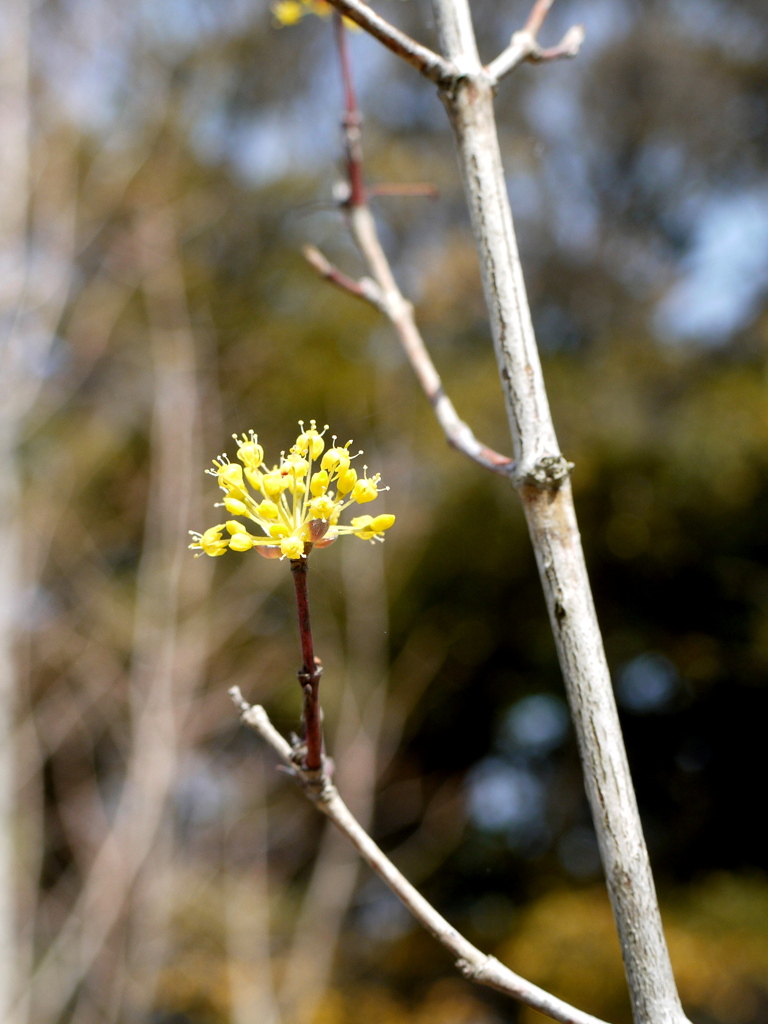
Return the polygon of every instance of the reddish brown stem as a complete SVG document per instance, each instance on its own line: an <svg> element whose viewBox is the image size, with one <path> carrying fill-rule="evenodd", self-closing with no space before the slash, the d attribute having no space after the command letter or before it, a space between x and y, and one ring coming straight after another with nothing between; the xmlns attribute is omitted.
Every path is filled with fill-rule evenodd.
<svg viewBox="0 0 768 1024"><path fill-rule="evenodd" d="M344 116L343 121L347 170L350 188L348 206L355 207L365 205L366 197L363 174L361 131L362 119L357 100L351 70L351 65L346 30L341 16L337 10L334 14L334 25L341 71L344 95Z"/></svg>
<svg viewBox="0 0 768 1024"><path fill-rule="evenodd" d="M525 26L525 31L529 32L535 40L548 14L554 0L536 0L530 13Z"/></svg>
<svg viewBox="0 0 768 1024"><path fill-rule="evenodd" d="M303 718L306 749L304 767L309 770L318 770L322 767L323 757L323 745L321 715L319 700L319 684L322 673L322 667L320 661L314 654L308 598L308 557L291 560L291 568L296 594L299 629L303 663L298 675L303 694Z"/></svg>

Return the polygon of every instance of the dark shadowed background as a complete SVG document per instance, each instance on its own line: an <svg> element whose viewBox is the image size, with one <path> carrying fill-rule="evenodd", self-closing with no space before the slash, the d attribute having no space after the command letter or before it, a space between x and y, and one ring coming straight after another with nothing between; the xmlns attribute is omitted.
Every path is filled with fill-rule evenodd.
<svg viewBox="0 0 768 1024"><path fill-rule="evenodd" d="M541 985L618 1024L630 1019L622 973L552 640L523 519L511 488L447 448L387 322L314 276L299 248L312 241L349 273L362 272L331 194L340 173L340 87L329 21L314 17L278 29L264 0L41 0L26 20L8 2L0 16L3 54L12 61L0 123L7 157L2 264L26 268L0 288L6 358L1 471L19 506L2 528L21 565L1 586L16 623L16 821L19 981L35 970L29 1024L493 1024L540 1019L460 980L444 953L333 836L258 741L238 726L226 689L235 683L287 733L299 723L299 653L287 565L245 554L193 561L185 532L219 522L217 487L203 472L234 432L256 429L272 460L311 416L360 448L391 489L377 504L399 517L382 548L350 538L312 556L311 586L328 737L341 789L394 860L468 937ZM546 44L580 21L587 39L577 60L520 69L500 87L497 108L513 212L559 440L574 469L577 508L682 999L695 1024L759 1024L768 1018L768 860L763 832L768 686L768 11L759 0L559 0L541 35ZM350 34L370 182L434 182L439 199L378 198L374 208L387 250L456 406L480 437L504 452L510 448L474 251L447 123L434 88L360 32ZM521 0L477 0L472 4L483 58L493 58L528 14ZM427 43L434 40L428 0L380 0L381 12Z"/></svg>

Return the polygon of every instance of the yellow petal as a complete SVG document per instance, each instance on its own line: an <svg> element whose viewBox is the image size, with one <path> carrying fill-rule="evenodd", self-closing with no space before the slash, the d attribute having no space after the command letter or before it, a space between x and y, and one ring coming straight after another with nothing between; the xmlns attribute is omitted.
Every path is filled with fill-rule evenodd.
<svg viewBox="0 0 768 1024"><path fill-rule="evenodd" d="M347 468L340 472L337 482L337 486L339 494L346 494L353 490L357 482L357 473L355 469L351 468Z"/></svg>
<svg viewBox="0 0 768 1024"><path fill-rule="evenodd" d="M224 501L224 506L231 514L244 516L248 514L248 510L245 504L238 499L230 496L227 496Z"/></svg>
<svg viewBox="0 0 768 1024"><path fill-rule="evenodd" d="M241 532L233 535L229 543L229 546L232 550L242 552L249 550L254 546L254 540L250 535L245 532Z"/></svg>
<svg viewBox="0 0 768 1024"><path fill-rule="evenodd" d="M394 523L396 517L392 514L380 514L373 519L371 526L375 533L379 533L389 529Z"/></svg>

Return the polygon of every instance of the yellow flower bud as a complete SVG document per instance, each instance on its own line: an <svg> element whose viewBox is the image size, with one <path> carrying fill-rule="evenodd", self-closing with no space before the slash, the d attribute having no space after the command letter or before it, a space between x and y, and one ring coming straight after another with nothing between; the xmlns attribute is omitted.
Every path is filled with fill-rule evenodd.
<svg viewBox="0 0 768 1024"><path fill-rule="evenodd" d="M353 488L352 495L353 500L361 504L374 500L378 494L377 480L373 479L364 478L357 481Z"/></svg>
<svg viewBox="0 0 768 1024"><path fill-rule="evenodd" d="M219 485L225 490L229 492L236 491L243 492L243 474L242 467L236 464L227 463L221 466L217 474Z"/></svg>
<svg viewBox="0 0 768 1024"><path fill-rule="evenodd" d="M279 514L278 506L269 499L266 499L258 505L256 510L261 517L270 520L277 519Z"/></svg>
<svg viewBox="0 0 768 1024"><path fill-rule="evenodd" d="M263 475L260 470L247 467L246 466L245 473L246 478L252 487L257 491L262 489Z"/></svg>
<svg viewBox="0 0 768 1024"><path fill-rule="evenodd" d="M280 539L288 537L291 531L283 524L277 523L270 526L269 531L270 536L275 539Z"/></svg>
<svg viewBox="0 0 768 1024"><path fill-rule="evenodd" d="M297 0L278 0L280 1L272 5L272 13L279 25L284 26L291 26L297 23L304 15L305 11L303 5Z"/></svg>
<svg viewBox="0 0 768 1024"><path fill-rule="evenodd" d="M347 468L340 472L337 481L337 488L340 495L344 495L353 490L357 482L357 473L355 469L351 468Z"/></svg>
<svg viewBox="0 0 768 1024"><path fill-rule="evenodd" d="M395 521L396 517L392 514L380 514L373 519L371 526L374 532L379 533L391 528Z"/></svg>
<svg viewBox="0 0 768 1024"><path fill-rule="evenodd" d="M285 467L298 478L306 474L309 468L309 463L300 455L296 452L291 452L285 459Z"/></svg>
<svg viewBox="0 0 768 1024"><path fill-rule="evenodd" d="M244 464L249 469L256 470L263 463L263 448L253 440L240 443L238 450L237 456Z"/></svg>
<svg viewBox="0 0 768 1024"><path fill-rule="evenodd" d="M229 543L229 547L234 551L243 552L251 549L254 545L254 540L252 536L245 532L240 532L233 535Z"/></svg>
<svg viewBox="0 0 768 1024"><path fill-rule="evenodd" d="M303 455L309 453L311 460L316 460L324 450L324 442L322 437L316 428L316 421L312 419L310 429L304 431L298 436L295 447L296 451ZM303 421L300 422L303 428Z"/></svg>
<svg viewBox="0 0 768 1024"><path fill-rule="evenodd" d="M349 450L345 447L333 447L327 451L323 457L321 464L322 469L330 472L338 467L340 471L347 468L350 462Z"/></svg>
<svg viewBox="0 0 768 1024"><path fill-rule="evenodd" d="M243 525L239 522L235 520L230 520L226 522L225 526L230 535L245 532Z"/></svg>
<svg viewBox="0 0 768 1024"><path fill-rule="evenodd" d="M224 501L224 506L231 514L244 516L248 515L248 510L245 504L238 499L228 495Z"/></svg>
<svg viewBox="0 0 768 1024"><path fill-rule="evenodd" d="M273 471L263 475L262 480L262 488L264 492L268 497L273 498L279 496L286 488L288 483L287 479L283 477L279 471Z"/></svg>
<svg viewBox="0 0 768 1024"><path fill-rule="evenodd" d="M310 492L316 497L324 495L327 490L329 482L329 476L327 470L321 470L312 475L310 486Z"/></svg>
<svg viewBox="0 0 768 1024"><path fill-rule="evenodd" d="M280 542L280 549L283 555L293 560L301 558L304 553L304 543L300 538L294 537L290 537Z"/></svg>

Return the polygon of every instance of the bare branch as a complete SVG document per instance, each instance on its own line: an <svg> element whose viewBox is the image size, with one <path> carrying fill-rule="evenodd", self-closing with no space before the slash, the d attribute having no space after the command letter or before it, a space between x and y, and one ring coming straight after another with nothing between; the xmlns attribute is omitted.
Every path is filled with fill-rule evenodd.
<svg viewBox="0 0 768 1024"><path fill-rule="evenodd" d="M532 8L526 23L524 27L525 31L535 38L538 34L553 4L554 0L536 0Z"/></svg>
<svg viewBox="0 0 768 1024"><path fill-rule="evenodd" d="M542 48L536 39L554 0L536 0L524 28L514 33L507 48L484 69L494 87L500 80L525 61L540 62L577 56L584 38L584 28L580 25L572 26L556 46L549 48Z"/></svg>
<svg viewBox="0 0 768 1024"><path fill-rule="evenodd" d="M517 246L493 111L493 90L477 56L468 0L431 0L441 46L449 58L468 70L466 76L444 100L449 112L473 228L518 469L516 481L529 528L577 736L587 790L621 946L635 1024L683 1024L685 1017L675 984L603 644L582 549L570 485L568 464L560 452L548 402ZM536 9L537 20L545 11L544 3Z"/></svg>
<svg viewBox="0 0 768 1024"><path fill-rule="evenodd" d="M578 24L571 27L556 46L548 48L538 48L527 58L532 62L541 62L564 58L573 58L578 54L585 37L584 27Z"/></svg>
<svg viewBox="0 0 768 1024"><path fill-rule="evenodd" d="M336 24L338 49L345 97L344 127L349 182L339 202L348 213L350 230L372 278L355 281L333 266L313 247L304 247L304 256L321 275L343 290L370 303L386 315L395 328L405 353L424 392L433 408L449 444L485 468L508 477L515 472L514 462L478 440L468 425L461 419L447 394L417 326L412 305L406 300L400 290L380 241L374 220L367 205L363 174L360 129L362 122L353 86L349 57L343 25L339 17Z"/></svg>
<svg viewBox="0 0 768 1024"><path fill-rule="evenodd" d="M453 64L416 41L388 22L360 0L327 0L331 5L345 17L350 19L377 39L386 47L420 71L424 76L441 85L446 85L456 80L460 75L459 69Z"/></svg>
<svg viewBox="0 0 768 1024"><path fill-rule="evenodd" d="M385 312L383 298L377 285L369 278L363 278L357 281L345 274L332 264L319 250L312 246L307 245L302 248L303 256L317 272L321 276L343 291L370 304L380 311Z"/></svg>
<svg viewBox="0 0 768 1024"><path fill-rule="evenodd" d="M311 246L305 246L302 251L309 264L324 278L343 291L368 303L388 317L397 333L407 357L421 386L433 409L449 444L485 468L505 476L514 474L514 462L508 457L497 452L477 439L471 429L459 416L444 388L415 321L412 305L402 296L387 265L393 286L386 296L374 281L366 277L356 281L331 264L320 251ZM375 231L375 225L371 217L371 226L367 232L364 228L361 237L368 240L367 249L370 256L373 238L382 259L386 261Z"/></svg>
<svg viewBox="0 0 768 1024"><path fill-rule="evenodd" d="M459 416L451 400L444 390L441 379L428 351L415 320L413 305L402 295L380 242L374 220L367 205L350 210L350 228L360 251L380 292L380 307L394 327L413 370L432 407L449 444L485 468L505 476L512 475L515 467L512 459L495 451L477 439L471 429Z"/></svg>
<svg viewBox="0 0 768 1024"><path fill-rule="evenodd" d="M296 763L295 754L290 745L272 725L263 707L248 704L237 687L232 687L229 694L240 712L241 720L259 734L273 749L301 783L307 795L316 805L352 843L366 862L389 887L421 925L433 935L456 959L456 966L466 978L495 989L565 1024L605 1024L597 1018L573 1007L518 975L494 958L483 953L456 930L407 880L356 820L329 779L321 773L304 770Z"/></svg>

